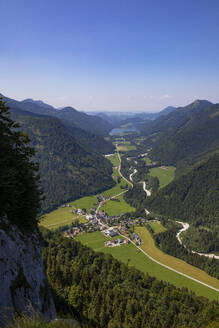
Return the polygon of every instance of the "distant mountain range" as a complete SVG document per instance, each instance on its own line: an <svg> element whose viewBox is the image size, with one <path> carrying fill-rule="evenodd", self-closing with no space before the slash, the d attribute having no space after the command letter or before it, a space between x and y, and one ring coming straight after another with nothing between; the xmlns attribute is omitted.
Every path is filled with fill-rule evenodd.
<svg viewBox="0 0 219 328"><path fill-rule="evenodd" d="M147 142L152 148L150 155L152 159L161 163L176 165L179 161L187 159L189 161L205 154L213 151L219 148L219 104L213 104L206 100L198 100L185 107L181 107L176 109L168 115L160 117L150 123L142 124L141 129L141 133L147 137Z"/></svg>
<svg viewBox="0 0 219 328"><path fill-rule="evenodd" d="M108 134L112 127L109 123L100 118L96 116L90 116L84 113L78 111L70 107L63 108L62 110L58 110L51 106L39 100L36 101L31 99L27 99L22 101L18 101L2 96L3 98L11 109L11 112L14 113L26 116L33 116L33 114L41 116L47 116L54 117L58 118L75 138L81 143L93 151L105 154L113 152L114 148L111 142L104 140L104 136Z"/></svg>
<svg viewBox="0 0 219 328"><path fill-rule="evenodd" d="M119 127L120 125L129 123L133 123L133 125L140 124L142 123L142 120L153 120L160 116L168 114L176 109L176 107L170 106L169 106L160 111L152 113L148 112L137 112L139 113L133 112L98 112L88 113L91 114L96 115L107 121L115 127Z"/></svg>

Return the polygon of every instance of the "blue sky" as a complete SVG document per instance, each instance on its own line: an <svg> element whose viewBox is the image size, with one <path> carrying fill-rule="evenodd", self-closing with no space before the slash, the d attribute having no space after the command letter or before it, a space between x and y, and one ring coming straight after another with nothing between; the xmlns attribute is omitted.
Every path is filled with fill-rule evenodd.
<svg viewBox="0 0 219 328"><path fill-rule="evenodd" d="M1 19L0 24L1 43L0 48L0 92L9 97L21 100L25 98L40 99L57 107L70 105L80 110L137 111L157 111L169 105L183 106L198 98L219 103L219 0L213 0L92 0L0 0Z"/></svg>

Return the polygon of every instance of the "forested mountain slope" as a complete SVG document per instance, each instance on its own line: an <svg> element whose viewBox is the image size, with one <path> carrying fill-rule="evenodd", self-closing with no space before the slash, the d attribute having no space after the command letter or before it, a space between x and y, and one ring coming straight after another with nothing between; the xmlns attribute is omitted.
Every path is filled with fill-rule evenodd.
<svg viewBox="0 0 219 328"><path fill-rule="evenodd" d="M218 315L218 305L215 303L211 303L204 298L198 297L193 294L189 293L186 289L182 290L178 289L171 285L144 274L137 270L118 261L108 254L98 253L79 243L74 240L64 238L60 233L54 233L43 230L43 237L45 241L43 255L49 281L54 293L56 308L58 312L71 315L77 318L82 327L97 328L197 328L216 327L216 322Z"/></svg>
<svg viewBox="0 0 219 328"><path fill-rule="evenodd" d="M216 153L207 160L197 165L196 167L186 174L176 179L165 187L159 190L157 194L147 198L146 203L149 209L155 212L172 218L179 219L198 225L203 225L212 228L219 224L219 201L218 203L219 195L219 153Z"/></svg>
<svg viewBox="0 0 219 328"><path fill-rule="evenodd" d="M19 114L28 115L50 116L59 118L62 122L68 129L73 136L86 146L87 146L94 151L105 154L113 152L114 148L111 142L104 140L103 136L108 134L112 127L109 123L102 119L96 116L90 116L76 110L70 107L58 110L49 105L45 104L41 101L34 101L31 99L27 99L23 101L18 101L5 97L3 97L7 104L11 108L11 112Z"/></svg>
<svg viewBox="0 0 219 328"><path fill-rule="evenodd" d="M31 145L36 149L36 158L40 165L41 184L45 195L45 199L42 204L43 211L47 211L51 210L58 205L85 195L93 194L112 186L114 183L111 177L112 170L110 162L101 155L91 151L76 140L59 120L55 118L48 117L16 115L12 115L19 123L21 127L29 136L31 140Z"/></svg>
<svg viewBox="0 0 219 328"><path fill-rule="evenodd" d="M178 161L188 159L189 161L193 157L213 151L219 148L219 104L214 105L207 101L197 101L186 107L177 109L168 115L160 118L156 120L146 127L143 133L148 136L148 143L152 146L152 150L150 156L152 159L166 164L176 164Z"/></svg>

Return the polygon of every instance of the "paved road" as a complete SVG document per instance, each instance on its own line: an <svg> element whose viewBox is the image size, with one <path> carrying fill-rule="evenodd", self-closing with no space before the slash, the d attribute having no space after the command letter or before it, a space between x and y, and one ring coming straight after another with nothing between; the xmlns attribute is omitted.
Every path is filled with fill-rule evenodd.
<svg viewBox="0 0 219 328"><path fill-rule="evenodd" d="M147 195L147 196L151 196L151 191L146 189L146 182L144 181L140 182L143 184L143 189Z"/></svg>
<svg viewBox="0 0 219 328"><path fill-rule="evenodd" d="M118 234L131 242L129 243L131 243L136 247L146 256L154 262L166 268L183 276L194 281L203 285L218 292L219 292L219 289L216 288L207 284L181 272L170 267L158 261L148 254L142 249L138 246L130 239L126 236L125 236L120 233ZM123 179L124 178L133 188L133 184L122 175L120 171L121 167L121 158L119 152L117 152L120 163L119 170L118 168L119 173ZM98 219L99 224L106 228L107 229L110 227L104 224L99 220ZM96 211L98 211L101 206L100 207L100 203ZM112 197L115 197L119 195L116 195ZM123 193L128 191L127 190L123 192ZM146 211L149 213L149 211L145 210Z"/></svg>
<svg viewBox="0 0 219 328"><path fill-rule="evenodd" d="M135 170L129 175L129 179L132 183L133 182L133 178L132 178L134 174L138 173L137 172L137 169L133 169Z"/></svg>
<svg viewBox="0 0 219 328"><path fill-rule="evenodd" d="M121 157L119 152L117 149L117 153L120 163L120 164L118 168L118 171L120 175L127 183L131 185L132 189L133 187L133 183L129 181L129 180L125 178L121 172Z"/></svg>
<svg viewBox="0 0 219 328"><path fill-rule="evenodd" d="M175 221L178 223L182 225L183 227L184 228L180 229L176 236L180 244L184 246L186 248L187 248L186 246L182 244L182 241L180 237L180 234L184 231L188 230L190 225L188 223L179 221ZM191 252L195 254L197 254L201 256L206 256L204 257L219 259L219 256L216 255L212 253L200 253L192 250Z"/></svg>

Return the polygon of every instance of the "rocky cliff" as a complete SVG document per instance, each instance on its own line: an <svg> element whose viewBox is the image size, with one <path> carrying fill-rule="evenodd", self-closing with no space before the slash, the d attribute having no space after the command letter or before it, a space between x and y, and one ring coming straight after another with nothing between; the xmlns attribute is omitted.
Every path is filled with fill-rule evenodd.
<svg viewBox="0 0 219 328"><path fill-rule="evenodd" d="M54 304L49 288L42 261L41 254L41 246L38 232L36 230L30 234L23 233L17 226L13 225L5 218L0 219L0 327L4 326L5 323L12 318L15 312L28 312L32 311L41 313L44 316L49 319L54 319L56 315Z"/></svg>

